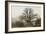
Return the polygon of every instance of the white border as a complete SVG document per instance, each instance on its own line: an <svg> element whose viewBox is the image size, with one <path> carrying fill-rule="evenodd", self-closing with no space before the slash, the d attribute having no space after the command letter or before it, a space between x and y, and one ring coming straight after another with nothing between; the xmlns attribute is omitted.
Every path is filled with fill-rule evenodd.
<svg viewBox="0 0 46 34"><path fill-rule="evenodd" d="M43 5L41 4L42 5L38 4L28 4L24 3L26 4L22 3L13 3L9 2L8 5L8 9L9 15L8 20L9 18L8 23L8 32L17 31L21 31L32 30L39 30L43 29ZM16 5L21 6L19 5L24 6L41 6L41 27L30 27L26 28L28 27L24 28L11 28L11 5Z"/></svg>

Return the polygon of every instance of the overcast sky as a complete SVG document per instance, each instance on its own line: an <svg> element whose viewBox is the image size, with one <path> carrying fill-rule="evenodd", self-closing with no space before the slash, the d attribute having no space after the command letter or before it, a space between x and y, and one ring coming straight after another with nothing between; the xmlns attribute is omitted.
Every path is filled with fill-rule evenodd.
<svg viewBox="0 0 46 34"><path fill-rule="evenodd" d="M17 17L23 14L21 13L23 13L25 8L31 8L32 9L34 14L38 14L40 17L41 13L41 7L39 6L16 6L18 5L14 6L12 4L11 8L12 6L11 11L12 9L12 18L19 18Z"/></svg>

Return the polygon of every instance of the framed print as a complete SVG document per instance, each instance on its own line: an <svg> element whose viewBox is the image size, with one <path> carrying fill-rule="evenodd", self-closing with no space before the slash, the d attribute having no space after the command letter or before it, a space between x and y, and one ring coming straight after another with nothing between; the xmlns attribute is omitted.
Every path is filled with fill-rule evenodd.
<svg viewBox="0 0 46 34"><path fill-rule="evenodd" d="M40 31L45 31L45 3L39 2L30 2L18 1L5 1L5 31L6 33L10 32L8 33L19 32L34 32L37 31L35 32Z"/></svg>

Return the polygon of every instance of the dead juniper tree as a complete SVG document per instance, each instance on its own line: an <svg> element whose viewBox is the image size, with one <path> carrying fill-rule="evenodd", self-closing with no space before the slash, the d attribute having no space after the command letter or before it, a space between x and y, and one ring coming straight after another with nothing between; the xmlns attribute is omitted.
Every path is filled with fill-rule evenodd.
<svg viewBox="0 0 46 34"><path fill-rule="evenodd" d="M25 27L28 26L28 27L33 25L31 21L33 13L31 8L25 8L23 15L19 18L22 19Z"/></svg>

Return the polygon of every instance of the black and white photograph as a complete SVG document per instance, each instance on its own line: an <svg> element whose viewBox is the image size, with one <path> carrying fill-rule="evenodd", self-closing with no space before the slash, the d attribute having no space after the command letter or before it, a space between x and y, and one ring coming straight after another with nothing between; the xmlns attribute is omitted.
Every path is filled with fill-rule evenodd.
<svg viewBox="0 0 46 34"><path fill-rule="evenodd" d="M39 6L11 6L11 10L12 14L11 13L11 18L12 22L11 20L12 24L12 28L21 27L40 27L41 25L41 7Z"/></svg>
<svg viewBox="0 0 46 34"><path fill-rule="evenodd" d="M31 31L35 30L33 31L37 30L35 31L40 30L44 30L43 26L44 28L44 13L43 15L44 11L44 3L35 3L31 2L33 3L29 2L31 3L25 2L8 2L8 32L12 32L21 31Z"/></svg>

